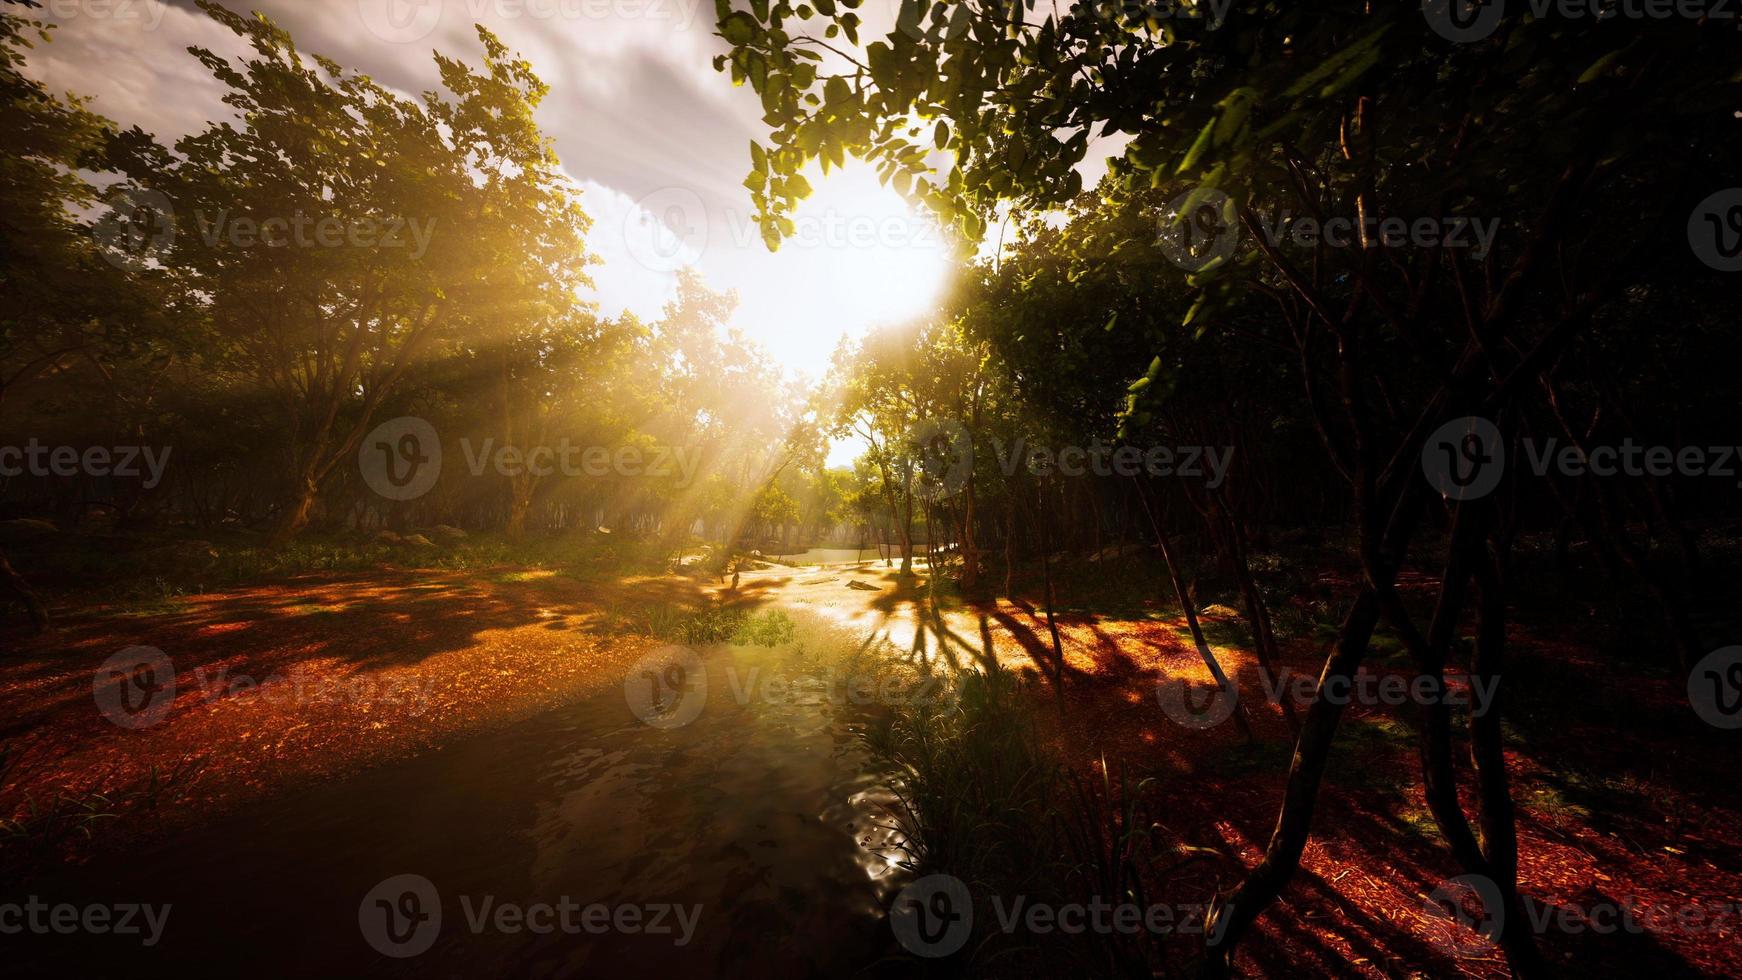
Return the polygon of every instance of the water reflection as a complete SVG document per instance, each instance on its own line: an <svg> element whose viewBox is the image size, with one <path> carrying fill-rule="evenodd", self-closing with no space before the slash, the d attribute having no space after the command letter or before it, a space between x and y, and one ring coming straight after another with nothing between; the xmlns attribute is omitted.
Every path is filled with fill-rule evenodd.
<svg viewBox="0 0 1742 980"><path fill-rule="evenodd" d="M849 975L877 959L888 944L881 911L901 882L887 817L885 779L855 733L863 708L819 697L769 696L768 677L796 675L790 650L713 647L703 651L709 686L707 705L695 722L671 731L649 727L633 715L620 689L249 811L219 826L31 885L46 901L172 902L171 920L159 945L148 950L115 937L25 937L24 973L119 972L137 976L248 972L268 976L561 976L655 971L660 976L768 975L779 976ZM682 946L675 935L502 932L478 910L508 904L701 905L693 936ZM359 901L379 881L404 872L425 875L441 895L442 925L432 949L412 959L389 959L372 949L358 930Z"/></svg>

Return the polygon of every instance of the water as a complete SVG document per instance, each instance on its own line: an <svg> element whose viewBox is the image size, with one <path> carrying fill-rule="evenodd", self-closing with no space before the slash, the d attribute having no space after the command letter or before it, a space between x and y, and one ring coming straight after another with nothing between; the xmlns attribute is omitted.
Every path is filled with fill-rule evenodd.
<svg viewBox="0 0 1742 980"><path fill-rule="evenodd" d="M733 976L800 977L849 975L880 959L891 945L882 910L902 879L886 824L884 777L854 734L856 709L815 698L743 697L743 680L755 671L792 673L780 650L715 648L704 652L710 691L702 714L687 726L665 732L638 721L620 688L526 721L250 809L215 826L34 883L28 891L47 902L171 903L166 929L155 948L121 936L5 936L8 976L267 976L386 977ZM469 919L488 897L493 903L634 906L649 925L659 905L701 906L691 939L640 932L506 934L489 925L476 934ZM365 894L389 876L424 875L439 893L442 921L433 948L407 959L385 957L367 942L358 916Z"/></svg>
<svg viewBox="0 0 1742 980"><path fill-rule="evenodd" d="M791 563L805 565L846 564L864 561L882 560L882 554L877 547L873 546L862 550L849 548L814 548L793 555L781 556L782 560ZM899 562L899 549L890 553Z"/></svg>

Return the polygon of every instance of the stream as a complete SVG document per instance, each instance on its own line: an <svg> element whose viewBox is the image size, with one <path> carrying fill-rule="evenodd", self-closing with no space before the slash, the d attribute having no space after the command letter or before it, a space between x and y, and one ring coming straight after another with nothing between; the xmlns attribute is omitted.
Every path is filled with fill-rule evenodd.
<svg viewBox="0 0 1742 980"><path fill-rule="evenodd" d="M881 960L892 944L883 909L904 880L886 813L886 778L856 733L859 709L823 698L769 696L757 680L793 672L782 649L712 647L699 651L708 695L695 720L667 729L642 722L626 685L496 730L257 805L210 826L36 880L28 891L44 904L170 904L154 946L141 935L8 935L8 976L612 977L843 976Z"/></svg>

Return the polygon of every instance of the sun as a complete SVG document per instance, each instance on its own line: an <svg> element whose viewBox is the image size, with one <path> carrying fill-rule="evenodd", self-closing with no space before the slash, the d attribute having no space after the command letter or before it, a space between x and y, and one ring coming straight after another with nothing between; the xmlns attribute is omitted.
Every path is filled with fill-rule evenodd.
<svg viewBox="0 0 1742 980"><path fill-rule="evenodd" d="M911 320L936 309L956 265L957 252L943 224L878 181L871 167L858 163L824 176L816 166L804 173L814 192L793 213L794 231L775 252L756 256L754 275L739 284L741 305L737 322L763 342L771 355L783 364L815 374L823 368L841 335L857 336L874 327Z"/></svg>

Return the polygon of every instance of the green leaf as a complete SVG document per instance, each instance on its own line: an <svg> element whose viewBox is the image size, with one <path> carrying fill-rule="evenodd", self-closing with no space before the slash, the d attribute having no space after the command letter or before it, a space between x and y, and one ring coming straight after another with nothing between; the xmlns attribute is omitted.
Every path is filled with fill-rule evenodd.
<svg viewBox="0 0 1742 980"><path fill-rule="evenodd" d="M1595 62L1580 75L1576 83L1581 85L1586 84L1606 74L1622 52L1621 48L1606 54Z"/></svg>
<svg viewBox="0 0 1742 980"><path fill-rule="evenodd" d="M1334 54L1316 68L1299 79L1283 93L1285 98L1297 98L1333 75L1377 52L1377 43L1389 29L1390 23L1385 23ZM1326 88L1339 88L1352 78L1346 77Z"/></svg>
<svg viewBox="0 0 1742 980"><path fill-rule="evenodd" d="M1191 307L1182 322L1182 326L1189 326L1194 321L1205 305L1207 294L1205 295L1200 295Z"/></svg>
<svg viewBox="0 0 1742 980"><path fill-rule="evenodd" d="M1211 119L1203 128L1180 164L1176 170L1176 174L1184 174L1196 166L1202 156L1209 149L1216 124L1216 119Z"/></svg>
<svg viewBox="0 0 1742 980"><path fill-rule="evenodd" d="M750 15L742 11L734 11L727 17L720 21L720 32L723 38L735 46L747 45L760 31L760 23Z"/></svg>
<svg viewBox="0 0 1742 980"><path fill-rule="evenodd" d="M927 5L925 0L902 0L896 24L898 31L911 38L917 38L920 34L920 22Z"/></svg>

